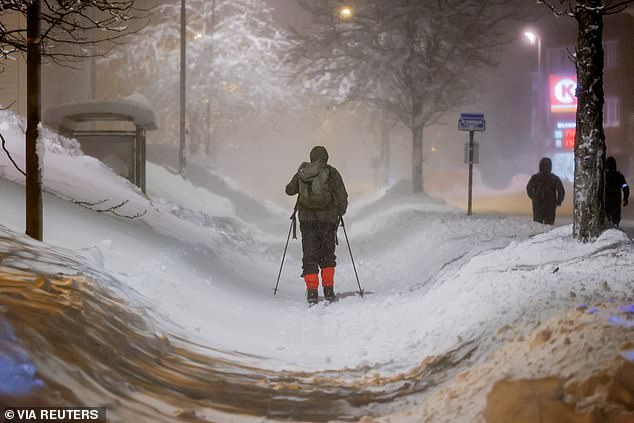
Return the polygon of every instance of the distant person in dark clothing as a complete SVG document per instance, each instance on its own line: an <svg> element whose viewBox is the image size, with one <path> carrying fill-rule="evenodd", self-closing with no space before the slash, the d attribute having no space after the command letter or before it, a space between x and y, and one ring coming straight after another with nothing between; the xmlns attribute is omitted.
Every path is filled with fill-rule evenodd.
<svg viewBox="0 0 634 423"><path fill-rule="evenodd" d="M623 175L617 169L616 161L614 157L609 157L606 159L605 170L605 208L608 219L614 224L618 226L621 219L621 200L624 207L628 205L629 195L630 191Z"/></svg>
<svg viewBox="0 0 634 423"><path fill-rule="evenodd" d="M562 204L565 196L565 191L562 183L559 177L551 173L552 167L552 161L548 158L542 158L539 164L539 173L533 175L530 179L526 187L527 194L532 201L533 220L540 223L553 225L555 220L556 208Z"/></svg>
<svg viewBox="0 0 634 423"><path fill-rule="evenodd" d="M338 225L348 206L347 193L343 180L337 169L327 164L329 154L324 146L315 146L310 153L310 163L304 162L300 165L298 170L286 187L285 191L287 195L298 195L297 208L302 236L303 264L303 276L307 289L307 299L309 304L316 304L318 300L319 274L320 269L324 296L329 302L336 299L334 291L334 274L336 263L335 248Z"/></svg>

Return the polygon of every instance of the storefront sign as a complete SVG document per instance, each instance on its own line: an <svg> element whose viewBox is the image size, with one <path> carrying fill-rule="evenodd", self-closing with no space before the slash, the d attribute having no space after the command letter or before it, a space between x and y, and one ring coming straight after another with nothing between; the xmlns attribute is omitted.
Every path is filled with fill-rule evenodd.
<svg viewBox="0 0 634 423"><path fill-rule="evenodd" d="M573 121L560 121L555 123L555 129L553 133L555 143L555 147L560 148L564 150L574 150L576 127L576 123Z"/></svg>
<svg viewBox="0 0 634 423"><path fill-rule="evenodd" d="M575 75L550 75L550 108L552 113L572 113L576 112L577 105L576 90L577 83Z"/></svg>

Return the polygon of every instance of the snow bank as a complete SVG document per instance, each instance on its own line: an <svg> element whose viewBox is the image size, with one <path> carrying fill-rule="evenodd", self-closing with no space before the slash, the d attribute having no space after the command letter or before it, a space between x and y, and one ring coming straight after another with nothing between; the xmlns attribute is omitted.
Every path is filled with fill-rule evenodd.
<svg viewBox="0 0 634 423"><path fill-rule="evenodd" d="M634 417L631 398L634 361L625 359L634 346L632 330L613 323L615 319L627 318L627 314L613 303L604 302L590 308L582 307L564 312L538 325L528 333L517 323L500 327L495 336L503 343L486 360L463 371L443 387L425 397L420 406L376 420L381 421L446 423L477 422L502 423L507 422L528 423L538 421L547 423L600 421L606 423L631 421Z"/></svg>
<svg viewBox="0 0 634 423"><path fill-rule="evenodd" d="M441 356L454 347L470 343L477 346L470 362L482 364L509 341L499 335L500 328L510 327L516 337L529 337L532 330L550 318L556 318L581 303L622 302L631 295L631 280L634 273L634 250L630 239L619 230L606 231L595 243L581 244L572 239L570 225L557 228L537 224L524 217L472 216L431 197L406 194L402 184L352 207L345 217L347 232L365 297L354 295L358 288L343 232L340 228L335 290L339 293L339 302L307 308L301 272L301 243L291 239L277 295L272 296L289 227L288 216L265 212L234 186L217 193L213 183L204 188L204 168L200 184L194 184L150 164L147 197L95 159L81 155L75 142L45 132L46 153L44 160L45 209L44 238L50 243L77 251L114 275L126 286L143 297L152 316L172 328L174 334L205 346L208 354L236 352L246 364L269 372L294 371L304 373L339 372L343 380L364 381L369 368L373 375L392 376L402 382L430 356ZM0 190L5 206L0 209L0 222L13 230L23 231L23 179L4 156L0 159ZM24 122L7 112L0 112L0 127L17 162L23 163L21 152ZM108 201L98 207L126 202L119 212L144 216L129 220L82 207L67 200ZM484 406L483 397L475 398L471 412ZM508 359L510 368L519 364Z"/></svg>

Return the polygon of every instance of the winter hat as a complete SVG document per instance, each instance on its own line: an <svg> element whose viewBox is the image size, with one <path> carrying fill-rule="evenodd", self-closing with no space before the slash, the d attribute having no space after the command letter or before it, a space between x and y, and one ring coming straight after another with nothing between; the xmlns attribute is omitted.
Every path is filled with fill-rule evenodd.
<svg viewBox="0 0 634 423"><path fill-rule="evenodd" d="M542 173L550 173L552 169L552 163L550 159L545 157L540 160L539 167L539 171Z"/></svg>
<svg viewBox="0 0 634 423"><path fill-rule="evenodd" d="M315 146L310 152L310 158L311 162L322 161L325 165L327 162L329 157L326 148L322 146Z"/></svg>
<svg viewBox="0 0 634 423"><path fill-rule="evenodd" d="M606 170L615 171L616 171L617 167L616 165L616 161L614 157L609 157L606 159L605 166Z"/></svg>

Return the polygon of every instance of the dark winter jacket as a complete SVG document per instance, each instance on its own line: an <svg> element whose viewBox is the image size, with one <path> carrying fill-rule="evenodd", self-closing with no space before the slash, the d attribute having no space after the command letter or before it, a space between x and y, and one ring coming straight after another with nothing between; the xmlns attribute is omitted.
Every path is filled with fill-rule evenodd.
<svg viewBox="0 0 634 423"><path fill-rule="evenodd" d="M532 201L534 210L554 212L557 206L561 205L565 196L565 191L562 183L559 177L551 173L552 163L549 158L544 158L540 161L539 168L539 173L533 175L530 179L526 187L527 194Z"/></svg>
<svg viewBox="0 0 634 423"><path fill-rule="evenodd" d="M624 205L627 205L629 198L629 187L626 182L625 177L616 168L616 160L612 157L608 157L606 161L605 184L605 202L607 208L620 208L621 202L623 200Z"/></svg>
<svg viewBox="0 0 634 423"><path fill-rule="evenodd" d="M320 162L327 170L326 188L330 195L331 199L323 206L319 208L309 208L302 206L301 201L298 201L298 215L300 222L305 221L316 221L331 222L335 223L339 221L339 216L343 216L346 212L348 204L348 195L342 178L337 169L327 164L328 156L327 150L321 146L317 146L312 149L310 153L311 163ZM292 196L300 193L300 172L298 171L287 185L285 190L286 194ZM305 163L300 166L300 171L305 164Z"/></svg>

